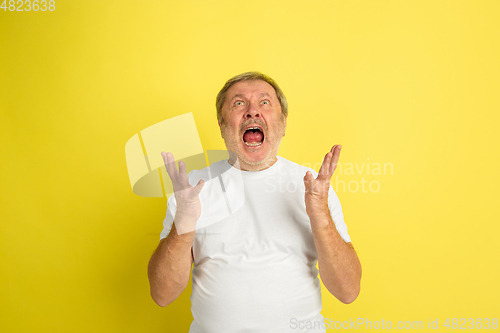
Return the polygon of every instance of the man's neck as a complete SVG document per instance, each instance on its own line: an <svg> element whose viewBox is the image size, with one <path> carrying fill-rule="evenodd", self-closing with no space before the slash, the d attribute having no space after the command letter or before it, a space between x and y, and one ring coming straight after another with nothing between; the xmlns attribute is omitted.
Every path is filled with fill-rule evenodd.
<svg viewBox="0 0 500 333"><path fill-rule="evenodd" d="M238 169L244 171L261 171L269 168L277 162L277 157L272 158L266 161L264 161L258 164L250 164L243 162L235 157L232 153L231 156L229 160L228 159L229 164Z"/></svg>

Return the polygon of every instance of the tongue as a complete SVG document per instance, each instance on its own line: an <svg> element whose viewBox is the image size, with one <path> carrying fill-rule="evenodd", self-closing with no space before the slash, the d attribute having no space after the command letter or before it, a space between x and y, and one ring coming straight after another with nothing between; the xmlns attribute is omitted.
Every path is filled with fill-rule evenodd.
<svg viewBox="0 0 500 333"><path fill-rule="evenodd" d="M262 142L263 138L263 136L262 132L258 131L247 131L246 133L245 131L243 138L245 142L250 143L255 143Z"/></svg>

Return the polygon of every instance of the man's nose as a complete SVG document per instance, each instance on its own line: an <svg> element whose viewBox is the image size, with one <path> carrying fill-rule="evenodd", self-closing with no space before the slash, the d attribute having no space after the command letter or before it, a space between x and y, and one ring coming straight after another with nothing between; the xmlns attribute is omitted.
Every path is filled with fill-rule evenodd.
<svg viewBox="0 0 500 333"><path fill-rule="evenodd" d="M253 103L250 104L245 116L250 119L251 118L259 118L260 116L260 111L258 105L256 105Z"/></svg>

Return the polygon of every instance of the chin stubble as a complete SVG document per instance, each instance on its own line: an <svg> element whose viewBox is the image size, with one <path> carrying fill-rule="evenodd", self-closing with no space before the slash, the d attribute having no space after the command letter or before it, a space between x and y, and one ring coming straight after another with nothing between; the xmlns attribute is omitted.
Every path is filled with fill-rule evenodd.
<svg viewBox="0 0 500 333"><path fill-rule="evenodd" d="M263 159L259 161L251 162L253 161L247 161L242 155L237 148L240 141L239 135L236 140L224 123L222 125L222 130L223 136L227 149L233 151L237 156L240 161L248 165L254 166L258 166L265 163L269 161L269 159L277 154L284 131L284 126L280 126L275 136L271 139L265 138L264 140L271 140L271 149L268 155ZM267 127L263 127L265 125L258 122L256 123L260 125L267 130ZM242 130L237 133L241 136L243 135ZM250 122L243 124L242 128L249 124Z"/></svg>

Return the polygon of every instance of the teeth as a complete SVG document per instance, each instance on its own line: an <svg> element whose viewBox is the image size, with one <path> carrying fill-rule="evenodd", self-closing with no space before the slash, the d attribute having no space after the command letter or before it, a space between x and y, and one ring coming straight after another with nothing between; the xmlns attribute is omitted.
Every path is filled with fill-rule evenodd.
<svg viewBox="0 0 500 333"><path fill-rule="evenodd" d="M256 129L261 131L262 130L258 127L249 127L251 128L247 128L247 130L251 130Z"/></svg>
<svg viewBox="0 0 500 333"><path fill-rule="evenodd" d="M248 146L253 146L251 147L259 146L263 143L261 142L255 143L251 143L243 142Z"/></svg>

